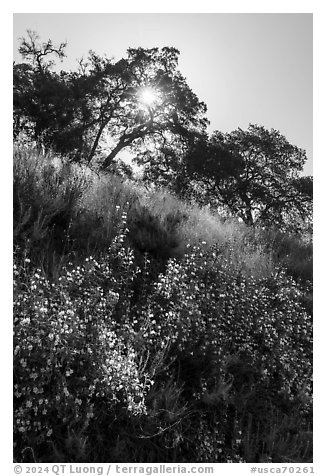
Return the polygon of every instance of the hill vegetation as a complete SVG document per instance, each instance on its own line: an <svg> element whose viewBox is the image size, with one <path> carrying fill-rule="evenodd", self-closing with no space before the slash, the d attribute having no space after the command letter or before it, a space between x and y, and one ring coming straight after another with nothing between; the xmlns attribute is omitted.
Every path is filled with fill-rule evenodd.
<svg viewBox="0 0 326 476"><path fill-rule="evenodd" d="M311 245L273 231L253 230L234 220L222 220L207 209L183 202L163 191L151 191L113 175L99 175L80 165L69 166L50 155L44 157L32 150L16 150L14 161L14 225L15 247L14 281L15 289L15 407L16 458L25 461L119 461L139 462L182 461L223 461L308 461L311 454Z"/></svg>
<svg viewBox="0 0 326 476"><path fill-rule="evenodd" d="M81 66L79 73L52 73L48 52L64 55L64 45L40 44L31 32L20 50L27 62L14 66L14 100L15 138L13 168L14 253L14 459L20 462L284 462L312 462L312 243L311 226L312 178L299 176L305 159L304 152L288 143L279 133L255 126L226 135L216 133L210 139L205 132L204 108L178 71L176 49L130 50L128 58L115 63L91 54L91 69ZM129 147L144 172L138 177L118 159L119 150ZM107 130L116 143L105 155L99 142ZM166 96L150 96L149 82L161 87ZM141 108L135 98L135 83L142 78Z"/></svg>

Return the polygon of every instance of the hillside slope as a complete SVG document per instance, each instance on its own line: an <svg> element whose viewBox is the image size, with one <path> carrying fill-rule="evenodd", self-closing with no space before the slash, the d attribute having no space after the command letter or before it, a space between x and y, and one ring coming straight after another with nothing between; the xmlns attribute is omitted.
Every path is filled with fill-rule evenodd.
<svg viewBox="0 0 326 476"><path fill-rule="evenodd" d="M51 155L43 156L32 150L16 149L14 155L14 381L15 457L17 461L60 462L120 461L125 462L304 462L312 460L311 414L312 336L311 281L311 245L296 237L290 237L273 230L251 229L234 220L223 220L211 210L180 201L163 190L147 190L141 184L109 174L98 174L85 167L66 164Z"/></svg>

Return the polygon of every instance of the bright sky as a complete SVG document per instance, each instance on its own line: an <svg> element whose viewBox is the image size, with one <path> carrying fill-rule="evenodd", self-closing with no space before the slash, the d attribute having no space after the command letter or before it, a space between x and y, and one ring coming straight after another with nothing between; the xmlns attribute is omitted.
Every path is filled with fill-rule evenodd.
<svg viewBox="0 0 326 476"><path fill-rule="evenodd" d="M305 174L312 174L313 110L313 62L312 47L313 43L312 14L304 13L275 14L271 13L241 13L237 14L209 13L205 14L193 13L154 13L92 14L16 13L14 17L14 60L20 63L21 59L18 53L19 37L25 36L27 29L35 30L44 42L50 37L55 44L67 40L68 44L66 51L68 57L61 65L62 69L75 69L77 58L86 57L89 50L118 59L125 56L128 47L154 47L173 46L180 50L179 66L189 85L201 100L207 104L211 132L217 130L228 132L239 127L246 129L252 123L279 130L293 144L306 150L308 159L305 169Z"/></svg>

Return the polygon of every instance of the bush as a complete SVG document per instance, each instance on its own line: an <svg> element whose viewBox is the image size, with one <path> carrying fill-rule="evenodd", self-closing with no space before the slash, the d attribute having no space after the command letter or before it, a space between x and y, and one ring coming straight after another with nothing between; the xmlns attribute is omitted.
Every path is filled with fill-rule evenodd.
<svg viewBox="0 0 326 476"><path fill-rule="evenodd" d="M262 233L260 238L271 250L276 263L286 269L288 274L303 284L312 283L313 279L313 247L311 237L307 239L297 234L288 234L282 233L276 230L267 230Z"/></svg>
<svg viewBox="0 0 326 476"><path fill-rule="evenodd" d="M132 184L114 175L106 175L100 176L93 174L89 188L84 193L80 201L76 218L72 226L71 232L75 239L75 248L79 248L79 255L82 253L85 257L90 254L96 255L106 251L115 236L120 225L122 214L127 213L128 217L132 217L133 211L139 200L139 193Z"/></svg>
<svg viewBox="0 0 326 476"><path fill-rule="evenodd" d="M281 419L279 415L295 415L298 424L309 420L311 409L312 341L311 320L300 304L301 290L281 269L268 278L259 280L229 273L227 262L220 262L216 251L211 255L196 249L186 257L181 266L171 260L165 274L160 276L146 314L150 315L151 323L146 332L146 339L157 346L163 337L174 344L175 370L186 394L201 413L197 427L206 429L196 437L201 449L195 446L195 454L201 454L201 461L227 462L233 454L233 462L247 457L242 436L248 433L248 418L254 420L249 432L260 436L255 449L255 456L264 450L269 458L276 456L266 450L272 424L279 428ZM280 435L285 438L283 427ZM220 447L216 447L216 440L220 442ZM202 447L204 441L207 445L206 449ZM297 438L300 432L298 427Z"/></svg>
<svg viewBox="0 0 326 476"><path fill-rule="evenodd" d="M66 436L71 432L85 431L92 420L109 411L113 419L122 411L136 415L146 412L144 397L150 385L149 376L138 369L138 358L125 331L114 319L114 312L120 297L119 292L126 283L121 275L117 281L113 274L108 258L99 262L89 257L81 267L66 269L56 284L42 276L41 270L27 272L26 267L30 260L25 258L25 266L14 264L14 366L15 372L14 385L16 401L14 430L19 435L18 452L27 441L30 446L36 448L45 441ZM130 257L120 248L115 257L125 263L119 268L128 267ZM118 238L111 247L118 249Z"/></svg>

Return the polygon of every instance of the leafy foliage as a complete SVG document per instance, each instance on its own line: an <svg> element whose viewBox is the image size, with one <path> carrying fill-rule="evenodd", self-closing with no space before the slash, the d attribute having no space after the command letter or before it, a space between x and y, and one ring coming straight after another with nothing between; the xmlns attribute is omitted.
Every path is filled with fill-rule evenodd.
<svg viewBox="0 0 326 476"><path fill-rule="evenodd" d="M167 142L192 140L193 136L204 130L207 124L205 116L206 107L192 91L178 69L178 51L174 48L128 49L127 57L115 62L91 52L87 62L81 61L79 71L74 73L61 71L60 75L51 71L52 62L46 61L47 54L56 53L61 59L64 55L65 44L61 44L59 48L55 48L50 41L41 45L37 43L38 37L35 33L29 32L29 39L22 39L20 52L30 64L22 64L14 65L14 98L15 132L16 136L26 128L26 122L33 133L34 139L54 148L61 153L70 153L74 160L80 160L83 156L89 163L98 151L103 137L109 138L113 145L109 154L102 158L102 168L108 168L120 151L128 147L142 148L150 140L157 147ZM146 92L152 96L150 104L143 99Z"/></svg>
<svg viewBox="0 0 326 476"><path fill-rule="evenodd" d="M18 433L18 442L28 442L35 449L54 434L56 438L67 436L69 432L85 431L92 419L98 419L110 409L113 420L121 412L129 412L135 415L145 413L144 396L150 386L149 376L138 368L136 354L127 339L127 335L119 332L119 326L114 319L114 309L120 297L114 290L114 279L111 269L105 261L99 263L91 258L86 260L83 267L66 269L55 284L48 281L39 270L29 273L25 270L30 260L26 258L23 265L14 265L15 315L14 364L15 368L14 385L16 402L14 431ZM127 266L130 258L121 248L117 257ZM113 287L104 292L104 284L112 281ZM112 246L119 246L117 241Z"/></svg>
<svg viewBox="0 0 326 476"><path fill-rule="evenodd" d="M247 131L238 129L230 133L215 132L208 141L204 138L197 143L184 157L185 167L190 185L195 191L197 185L197 195L203 195L201 200L215 202L217 206L222 205L249 225L254 223L266 226L274 226L291 231L302 231L312 219L312 177L300 177L306 158L305 152L297 147L292 145L277 131L273 129L269 131L262 126L250 125Z"/></svg>

